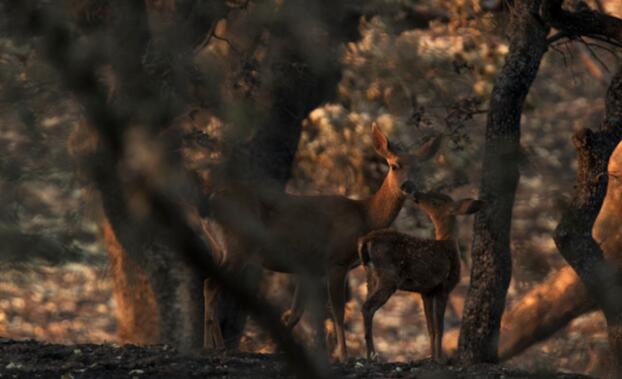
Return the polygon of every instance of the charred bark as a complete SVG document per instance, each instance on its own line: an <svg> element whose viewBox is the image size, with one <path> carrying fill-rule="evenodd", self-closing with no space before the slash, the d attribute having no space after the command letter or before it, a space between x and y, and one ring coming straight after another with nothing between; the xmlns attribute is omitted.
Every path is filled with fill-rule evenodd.
<svg viewBox="0 0 622 379"><path fill-rule="evenodd" d="M227 12L224 2L211 2L207 4L191 0L162 3L146 2L137 6L142 9L134 9L127 4L87 0L71 0L66 3L70 14L82 33L89 38L92 32L105 31L102 48L107 50L106 60L101 60L100 65L106 65L115 82L108 82L109 99L115 110L128 120L136 113L149 116L147 123L161 129L169 126L183 104L189 102L189 84L194 78L190 60L195 46L204 38L211 26ZM96 183L104 216L101 227L112 268L114 297L119 305L117 314L118 334L122 341L134 343L166 343L185 350L202 347L203 316L204 310L200 297L205 274L200 268L188 264L155 240L137 236L136 226L128 222L128 215L121 214L124 188L112 186L109 181ZM105 148L95 140L90 146L71 147L78 162L106 161ZM147 18L147 12L161 12L175 32L164 30L155 42ZM83 137L92 138L93 130L84 132L89 126L83 126L73 138L79 144L84 144ZM136 111L136 98L148 106L158 102L161 113L145 109ZM164 102L153 94L161 94L158 87L170 89ZM160 76L168 67L176 69L177 77Z"/></svg>
<svg viewBox="0 0 622 379"><path fill-rule="evenodd" d="M611 173L607 174L607 165L614 150L622 137L622 69L620 69L612 80L606 96L606 114L600 131L585 129L579 132L572 138L577 151L578 165L576 183L571 207L565 211L555 233L555 242L561 254L577 273L596 303L602 310L608 322L610 348L613 355L612 376L619 377L622 373L622 304L619 300L622 293L622 267L619 256L620 244L614 244L615 250L604 241L600 244L596 242L593 236L593 229L600 212L608 211L603 205L604 195L616 190L606 188L616 186L617 177ZM609 228L614 237L620 231ZM620 214L617 209L613 214Z"/></svg>
<svg viewBox="0 0 622 379"><path fill-rule="evenodd" d="M280 324L276 312L238 283L235 278L228 277L218 269L212 252L191 224L177 197L156 182L150 181L145 172L138 170L128 177L122 174L127 141L124 137L131 125L138 124L153 127L147 130L157 135L163 125L169 125L168 113L156 112L156 116L138 108L131 111L121 105L120 109L108 102L96 76L98 51L90 50L78 57L73 53L77 42L63 22L51 17L45 12L31 11L18 2L12 2L13 6L24 12L23 19L30 20L27 27L39 30L46 37L44 54L58 71L66 86L81 100L88 118L101 139L96 159L89 165L91 177L99 190L111 190L111 197L103 197L104 209L113 210L109 215L111 226L123 225L114 232L121 244L129 247L126 252L133 255L149 275L156 268L174 271L159 257L174 258L191 267L200 269L203 276L208 276L221 283L224 289L241 301L270 332L283 349L292 368L299 376L308 378L323 377L324 373L311 361L304 350ZM131 70L140 66L135 63L141 59L141 50L132 44L140 40L140 36L130 36L126 33L137 25L141 25L146 15L143 1L120 4L136 16L124 14L121 23L112 35L128 37L127 46L135 54L125 56L129 61L119 64L123 68L122 75L130 72L143 76L143 72ZM140 106L167 112L171 109L162 103L168 103L144 76L139 80L133 77L131 89L138 91L132 94L144 101ZM180 186L193 188L193 176L184 169L178 156L176 161L165 161L169 168L181 173L177 178ZM129 194L140 195L144 207L139 212L131 203ZM166 316L172 318L178 315L179 309L171 308ZM193 298L200 294L200 288L192 293ZM196 200L194 193L189 193L190 200ZM169 290L168 294L179 294ZM156 292L161 289L154 286ZM188 335L181 335L185 340ZM106 198L111 202L106 204Z"/></svg>
<svg viewBox="0 0 622 379"><path fill-rule="evenodd" d="M548 29L537 16L540 4L537 0L516 1L511 28L510 51L504 66L495 81L487 120L484 158L479 198L487 202L488 206L476 215L474 223L473 258L470 287L466 299L459 343L459 360L466 364L482 362L496 362L500 323L505 304L505 299L511 276L510 230L515 193L519 178L520 142L520 121L523 105L530 87L537 74L540 62L547 49L546 37Z"/></svg>

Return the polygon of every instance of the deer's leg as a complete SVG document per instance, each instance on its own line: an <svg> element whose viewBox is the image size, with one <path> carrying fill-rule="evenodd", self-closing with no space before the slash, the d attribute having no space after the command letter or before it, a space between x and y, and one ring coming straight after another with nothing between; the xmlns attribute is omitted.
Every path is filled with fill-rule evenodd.
<svg viewBox="0 0 622 379"><path fill-rule="evenodd" d="M396 285L390 281L382 281L381 279L377 279L373 292L368 293L367 299L363 305L363 314L365 330L365 338L367 349L367 359L373 359L376 355L373 339L373 318L376 311L383 306L386 302L396 290Z"/></svg>
<svg viewBox="0 0 622 379"><path fill-rule="evenodd" d="M438 362L442 360L442 341L444 330L444 316L448 295L444 292L433 297L434 301L433 306L433 321L435 333L433 359Z"/></svg>
<svg viewBox="0 0 622 379"><path fill-rule="evenodd" d="M429 337L430 345L431 357L434 357L435 351L435 345L436 335L433 318L434 314L434 296L426 295L422 294L422 298L424 306L424 312L426 319L426 323Z"/></svg>
<svg viewBox="0 0 622 379"><path fill-rule="evenodd" d="M338 360L342 362L347 358L347 349L345 340L344 321L345 295L346 291L345 284L345 280L347 273L347 268L340 268L342 267L330 271L328 280L329 296L330 297L332 314L335 325L335 330L337 338L337 348L336 355Z"/></svg>
<svg viewBox="0 0 622 379"><path fill-rule="evenodd" d="M298 277L298 284L305 295L306 305L309 311L310 321L312 327L315 332L314 340L313 342L319 356L327 357L326 348L325 319L326 309L327 293L325 284L326 278L322 276L308 275L302 275Z"/></svg>
<svg viewBox="0 0 622 379"><path fill-rule="evenodd" d="M295 291L293 297L292 306L282 314L281 319L282 322L287 329L290 330L299 322L304 312L304 306L307 299L306 293L298 278L296 278L296 284Z"/></svg>

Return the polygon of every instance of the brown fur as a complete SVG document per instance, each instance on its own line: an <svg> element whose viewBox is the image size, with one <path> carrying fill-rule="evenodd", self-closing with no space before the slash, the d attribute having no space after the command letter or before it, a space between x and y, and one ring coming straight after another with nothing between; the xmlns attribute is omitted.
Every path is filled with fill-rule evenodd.
<svg viewBox="0 0 622 379"><path fill-rule="evenodd" d="M357 262L357 238L372 230L389 226L397 215L402 206L405 196L401 188L409 180L412 173L411 167L419 160L429 158L438 147L438 140L429 141L415 155L400 154L393 150L375 123L372 130L376 152L385 158L391 167L380 189L370 198L363 200L354 200L341 196L297 196L260 189L252 192L245 187L221 192L213 200L214 217L223 227L227 236L227 255L225 263L229 268L238 270L252 261L274 271L299 274L296 293L292 308L283 315L287 327L293 327L301 317L305 303L302 299L307 293L314 291L321 302L323 286L317 282L326 281L338 341L337 356L341 361L347 357L343 324L345 296L344 286L346 274ZM322 322L318 322L317 330L320 334L323 329Z"/></svg>
<svg viewBox="0 0 622 379"><path fill-rule="evenodd" d="M435 228L436 240L420 239L389 229L374 231L359 239L359 255L366 269L368 284L368 295L363 307L363 311L368 358L373 358L375 354L372 329L373 317L376 311L383 306L396 290L401 290L421 293L424 304L426 320L431 342L431 351L433 359L440 360L442 355L443 317L449 293L455 288L460 278L460 262L455 219L455 214L469 214L478 210L482 203L477 200L466 199L455 203L449 196L438 194L431 194L416 193L414 199L433 221Z"/></svg>

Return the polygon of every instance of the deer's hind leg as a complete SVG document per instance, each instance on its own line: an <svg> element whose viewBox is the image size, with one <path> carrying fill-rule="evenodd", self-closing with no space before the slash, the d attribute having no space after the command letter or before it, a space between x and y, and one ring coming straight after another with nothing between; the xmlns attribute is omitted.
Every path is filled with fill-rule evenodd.
<svg viewBox="0 0 622 379"><path fill-rule="evenodd" d="M365 338L367 350L367 359L373 359L376 355L373 339L373 319L375 312L383 306L397 289L396 283L392 280L378 275L375 279L375 286L369 286L372 292L368 293L367 298L363 305L363 314L365 330Z"/></svg>
<svg viewBox="0 0 622 379"><path fill-rule="evenodd" d="M345 339L344 321L346 286L345 279L347 275L347 268L340 267L334 269L329 273L328 282L329 296L331 304L331 308L337 339L337 349L336 356L339 361L344 361L347 357L347 351Z"/></svg>
<svg viewBox="0 0 622 379"><path fill-rule="evenodd" d="M428 333L430 346L431 357L434 358L435 352L436 328L435 330L433 314L434 316L434 296L427 294L421 294L424 306L424 311Z"/></svg>
<svg viewBox="0 0 622 379"><path fill-rule="evenodd" d="M301 318L304 312L305 304L307 300L307 293L305 289L305 286L301 284L299 278L295 278L295 289L294 293L291 307L282 314L281 319L282 322L287 329L290 330L297 325Z"/></svg>
<svg viewBox="0 0 622 379"><path fill-rule="evenodd" d="M433 359L439 363L442 359L442 341L444 330L444 317L446 305L447 304L448 294L444 292L436 294L433 298L433 326L435 331L434 340L433 347L434 345L433 355Z"/></svg>

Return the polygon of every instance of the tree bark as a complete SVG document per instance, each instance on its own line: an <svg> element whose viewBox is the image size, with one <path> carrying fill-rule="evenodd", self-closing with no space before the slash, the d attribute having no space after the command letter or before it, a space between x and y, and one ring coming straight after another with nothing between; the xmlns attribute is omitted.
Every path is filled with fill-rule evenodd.
<svg viewBox="0 0 622 379"><path fill-rule="evenodd" d="M534 344L546 339L564 327L575 318L595 308L595 304L589 296L583 285L571 267L565 267L526 294L504 314L502 319L499 352L499 358L506 361Z"/></svg>
<svg viewBox="0 0 622 379"><path fill-rule="evenodd" d="M503 361L510 359L537 343L545 340L568 325L574 318L596 309L596 305L586 290L583 284L571 267L564 267L543 281L520 298L508 309L504 313L501 321L499 351L499 359ZM447 332L444 337L443 344L444 351L450 356L457 351L459 329L454 329Z"/></svg>
<svg viewBox="0 0 622 379"><path fill-rule="evenodd" d="M546 37L548 30L537 17L541 1L533 0L516 1L511 27L510 51L503 68L495 81L487 121L483 173L479 197L489 205L475 216L472 254L473 258L470 287L466 299L458 350L459 360L463 363L496 362L500 323L505 304L505 299L511 276L510 231L515 192L519 178L520 140L520 121L523 105L530 87L537 74L540 62L547 49Z"/></svg>
<svg viewBox="0 0 622 379"><path fill-rule="evenodd" d="M104 218L100 224L106 249L110 260L113 283L113 295L116 305L117 336L122 343L145 344L155 344L160 342L160 330L155 297L148 279L143 270L124 253L123 248L117 239L108 220Z"/></svg>
<svg viewBox="0 0 622 379"><path fill-rule="evenodd" d="M192 350L202 346L203 305L200 299L204 274L200 268L194 267L181 259L153 236L140 236L139 228L130 221L131 217L119 211L123 208L124 189L109 181L95 181L104 215L101 226L105 246L111 263L113 280L113 295L117 304L117 321L119 338L124 342L135 343L167 343L183 350ZM95 39L107 53L108 61L101 61L100 65L109 64L109 69L117 83L113 86L109 82L109 99L115 111L128 119L133 119L135 113L152 117L147 123L156 128L168 126L175 111L169 107L161 107L168 116L155 115L153 111L143 112L135 110L138 98L145 104L155 99L150 88L161 83L161 78L149 77L145 72L144 61L153 39L147 17L149 2L125 3L97 2L90 0L72 0L68 2L70 13L86 37ZM94 137L95 133L84 122L72 136L69 145L72 154L83 167L98 161L110 164L110 169L117 166L104 151L108 148L119 149L115 144L105 147ZM190 22L179 29L176 49L184 52L177 55L176 63L182 63L192 49L194 41L201 32L195 22ZM101 35L89 33L104 27L107 33ZM191 21L204 17L205 13L195 12ZM180 12L186 9L182 5Z"/></svg>
<svg viewBox="0 0 622 379"><path fill-rule="evenodd" d="M619 173L616 169L622 160L622 147L616 150L615 156L611 156L622 137L622 69L621 67L612 80L607 92L605 116L601 130L595 132L589 129L585 129L577 133L573 138L578 157L578 165L575 191L571 207L565 211L555 233L555 242L560 252L577 273L596 303L607 318L609 339L613 365L610 370L612 377L620 377L622 373L622 303L619 299L622 294L622 266L620 256L620 208L622 204L620 197ZM599 239L600 245L595 239Z"/></svg>
<svg viewBox="0 0 622 379"><path fill-rule="evenodd" d="M160 135L163 127L168 127L175 112L170 98L161 95L158 81L148 77L138 62L143 62L142 46L136 42L142 39L141 29L146 17L145 3L141 1L116 3L123 11L110 38L125 38L117 41L117 46L124 46L135 54L122 53L123 62L116 56L101 55L99 50L90 49L79 55L74 54L78 41L64 21L51 16L52 9L33 10L17 0L11 4L21 13L26 25L45 36L43 54L58 71L65 84L82 103L89 120L101 139L100 147L90 163L89 172L97 188L105 194L102 203L119 242L126 248L126 252L144 266L151 281L151 273L180 274L170 263L181 262L222 284L223 288L242 302L271 334L283 349L291 369L300 377L311 378L324 377L327 373L320 369L280 323L278 315L274 309L254 296L234 278L229 277L219 270L209 247L197 232L197 227L191 224L184 203L192 207L197 206L196 178L183 167L178 150L155 149L159 152L168 153L162 160L155 161L164 172L175 172L175 190L151 177L148 167L135 167L125 161L127 157L134 161L125 135L138 126L145 128L144 135L148 140ZM127 96L137 102L132 104L110 104L106 99L105 92L97 79L98 58L103 58L119 65L121 75L135 74L129 82ZM153 285L161 323L164 317L185 319L187 315L176 308L167 308L166 313L160 312L160 288ZM196 336L201 343L201 335L187 336L186 330L176 331L176 337L185 342ZM185 299L175 288L161 292ZM195 300L201 289L190 290L190 300ZM173 278L183 282L189 279L183 274ZM135 26L139 29L135 36L130 32ZM178 147L176 138L172 143Z"/></svg>

